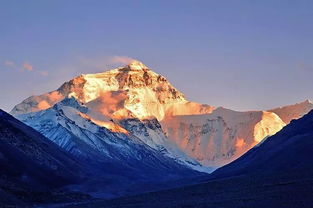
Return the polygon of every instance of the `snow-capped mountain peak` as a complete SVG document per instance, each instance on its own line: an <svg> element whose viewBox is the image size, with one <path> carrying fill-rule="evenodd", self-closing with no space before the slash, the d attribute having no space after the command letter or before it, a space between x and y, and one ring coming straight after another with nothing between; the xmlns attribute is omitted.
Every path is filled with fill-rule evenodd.
<svg viewBox="0 0 313 208"><path fill-rule="evenodd" d="M149 68L141 62L137 60L135 60L133 61L126 66L131 70L149 70Z"/></svg>
<svg viewBox="0 0 313 208"><path fill-rule="evenodd" d="M134 61L128 65L96 74L83 74L69 81L64 83L61 87L54 91L42 95L29 97L20 104L19 104L10 112L15 115L38 111L47 109L51 107L56 103L67 97L73 97L87 106L91 106L106 116L112 117L120 119L136 117L142 119L156 117L159 121L168 115L180 115L191 114L210 113L214 108L211 106L188 102L185 98L184 94L179 91L163 76L154 72L142 63L138 61Z"/></svg>
<svg viewBox="0 0 313 208"><path fill-rule="evenodd" d="M238 112L223 108L216 108L212 106L188 101L182 92L176 89L166 78L150 69L140 61L134 61L125 66L94 74L83 74L66 82L56 90L42 95L29 97L21 103L15 106L11 113L19 117L40 131L44 133L46 125L38 126L32 117L23 117L23 115L40 111L48 111L34 115L40 117L45 114L48 120L55 120L55 112L48 109L60 107L66 117L58 116L63 122L58 121L58 125L63 125L68 131L76 131L77 128L81 128L89 132L92 129L105 128L112 133L127 135L131 138L138 138L150 147L165 154L170 157L189 163L194 159L208 166L219 166L229 162L238 157L268 136L276 133L292 119L298 118L313 108L313 104L309 100L293 105L265 111L258 111ZM74 122L73 128L69 130L67 122ZM59 139L61 143L65 141Z"/></svg>

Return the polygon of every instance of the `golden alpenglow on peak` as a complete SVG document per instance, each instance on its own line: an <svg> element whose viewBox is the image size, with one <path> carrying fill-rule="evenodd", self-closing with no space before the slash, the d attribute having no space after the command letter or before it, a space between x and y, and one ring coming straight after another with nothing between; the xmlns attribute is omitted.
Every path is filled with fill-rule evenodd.
<svg viewBox="0 0 313 208"><path fill-rule="evenodd" d="M109 109L115 112L114 115L118 114L120 119L131 115L141 119L155 117L160 121L167 116L192 114L209 113L214 109L212 106L195 103L187 101L182 93L178 90L163 76L151 70L140 61L135 60L125 66L93 74L84 74L65 83L55 91L38 96L31 97L16 106L12 111L13 114L19 114L39 111L44 109L37 104L44 102L50 105L44 105L45 109L50 107L64 98L70 96L87 105L91 105L96 109L102 108ZM56 99L52 99L51 93L61 95ZM105 111L106 116L114 116Z"/></svg>
<svg viewBox="0 0 313 208"><path fill-rule="evenodd" d="M137 60L133 60L133 61L129 63L126 67L127 67L131 70L138 70L149 69L148 67L141 62Z"/></svg>

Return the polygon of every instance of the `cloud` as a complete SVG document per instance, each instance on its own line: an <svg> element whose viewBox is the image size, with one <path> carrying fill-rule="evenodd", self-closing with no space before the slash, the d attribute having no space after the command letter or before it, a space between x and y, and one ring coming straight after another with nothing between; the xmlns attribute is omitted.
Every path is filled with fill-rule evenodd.
<svg viewBox="0 0 313 208"><path fill-rule="evenodd" d="M49 93L47 96L50 102L54 104L55 103L59 101L64 98L62 94L61 95L58 91L54 91L54 92Z"/></svg>
<svg viewBox="0 0 313 208"><path fill-rule="evenodd" d="M51 107L49 103L47 101L43 100L39 102L37 107L38 107L39 110L43 110L47 109Z"/></svg>
<svg viewBox="0 0 313 208"><path fill-rule="evenodd" d="M98 98L88 103L87 102L87 106L92 108L99 112L103 115L108 116L110 116L114 113L122 109L124 109L125 102L128 98L128 95L123 91L115 91L111 92L110 91L106 92L102 92Z"/></svg>
<svg viewBox="0 0 313 208"><path fill-rule="evenodd" d="M40 75L43 76L47 76L49 75L48 71L42 70L40 70L34 69L33 65L26 61L22 64L19 64L13 61L9 60L6 61L2 64L8 68L14 69L20 72L24 71L31 72L35 72Z"/></svg>
<svg viewBox="0 0 313 208"><path fill-rule="evenodd" d="M23 65L23 69L27 70L28 71L33 71L33 66L27 62L26 61Z"/></svg>
<svg viewBox="0 0 313 208"><path fill-rule="evenodd" d="M44 110L49 108L64 98L64 96L57 91L52 92L47 94L45 94L39 98L38 97L37 103L38 101L37 108L40 110Z"/></svg>
<svg viewBox="0 0 313 208"><path fill-rule="evenodd" d="M49 75L48 71L38 71L39 74L43 76L48 76Z"/></svg>
<svg viewBox="0 0 313 208"><path fill-rule="evenodd" d="M130 57L124 56L114 56L110 58L110 62L113 64L125 64L125 65L130 63L134 61L135 61L137 60Z"/></svg>
<svg viewBox="0 0 313 208"><path fill-rule="evenodd" d="M96 57L91 58L87 57L78 57L78 60L74 63L70 65L61 67L58 71L66 72L67 77L71 77L81 73L88 73L88 71L91 73L107 70L118 67L126 65L136 60L136 59L132 58L128 56L100 56ZM6 60L8 61L3 62L3 65L9 68L15 69L19 71L29 72L33 72L41 76L53 76L46 70L41 70L36 67L28 61L26 61L19 63L10 60Z"/></svg>
<svg viewBox="0 0 313 208"><path fill-rule="evenodd" d="M12 61L7 60L7 61L4 62L4 65L10 68L15 68L16 66L16 64Z"/></svg>
<svg viewBox="0 0 313 208"><path fill-rule="evenodd" d="M86 71L86 69L91 70L100 70L114 68L122 65L123 66L128 64L136 60L136 59L130 57L124 56L104 56L102 57L89 58L83 57L79 58L79 62L76 67L78 69L84 69L82 70Z"/></svg>

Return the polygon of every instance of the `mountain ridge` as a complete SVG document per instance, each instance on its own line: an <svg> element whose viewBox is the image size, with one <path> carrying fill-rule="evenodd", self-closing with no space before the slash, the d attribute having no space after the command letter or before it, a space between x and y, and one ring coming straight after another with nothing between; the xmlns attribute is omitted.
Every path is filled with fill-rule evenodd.
<svg viewBox="0 0 313 208"><path fill-rule="evenodd" d="M172 104L184 104L188 103L184 95L171 85L166 78L158 74L147 68L139 68L142 70L137 69L138 61L136 66L134 63L121 67L107 71L94 74L83 74L65 83L55 91L38 96L34 96L30 97L12 109L11 114L15 115L42 110L49 108L66 97L75 97L79 102L87 103L100 97L104 97L106 99L110 99L111 102L123 103L126 108L113 110L130 111L139 118L145 118L153 116L161 120L168 109L171 108ZM197 108L201 111L209 112L212 110L210 106L193 103L191 107ZM112 103L102 103L108 108L110 108ZM123 117L127 116L121 112ZM140 61L139 66L143 65Z"/></svg>
<svg viewBox="0 0 313 208"><path fill-rule="evenodd" d="M313 107L308 101L302 104L264 111L252 111L242 112L234 111L224 108L191 102L164 77L156 73L140 62L135 61L125 66L94 74L83 74L65 83L56 90L39 96L31 96L13 108L11 113L18 118L27 113L44 111L49 109L64 99L73 97L87 109L88 113L81 112L78 118L83 117L99 126L104 127L112 131L130 132L119 124L127 119L138 119L138 123L156 118L161 125L157 133L150 130L149 139L145 136L139 136L143 142L156 149L166 149L175 155L179 152L183 152L188 157L201 163L211 168L219 167L232 161L247 151L266 137L276 133L292 119L300 117ZM160 148L160 140L162 143Z"/></svg>

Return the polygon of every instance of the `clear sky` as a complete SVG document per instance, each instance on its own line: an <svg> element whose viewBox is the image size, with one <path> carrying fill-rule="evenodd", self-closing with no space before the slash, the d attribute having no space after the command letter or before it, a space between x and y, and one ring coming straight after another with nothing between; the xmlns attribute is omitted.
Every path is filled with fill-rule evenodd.
<svg viewBox="0 0 313 208"><path fill-rule="evenodd" d="M0 0L0 108L9 111L16 104L31 95L41 94L56 89L65 81L79 74L97 72L122 64L123 56L137 59L169 79L171 83L186 95L189 100L239 110L265 109L313 98L313 0L264 0L260 1L242 0L193 0L138 1L72 0Z"/></svg>

